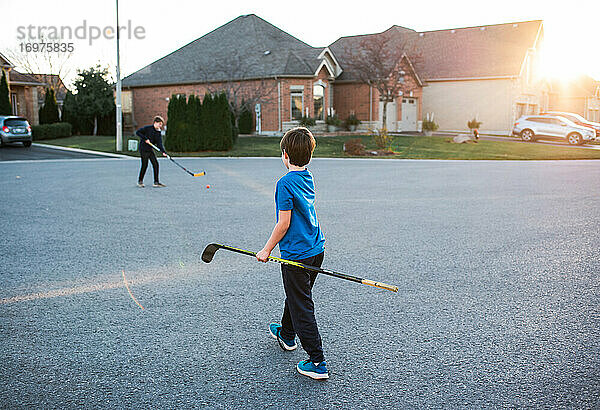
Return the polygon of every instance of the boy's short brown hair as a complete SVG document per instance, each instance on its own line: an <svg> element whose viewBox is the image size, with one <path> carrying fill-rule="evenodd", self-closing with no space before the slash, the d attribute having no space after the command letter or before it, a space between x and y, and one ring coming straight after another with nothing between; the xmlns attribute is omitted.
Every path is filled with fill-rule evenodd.
<svg viewBox="0 0 600 410"><path fill-rule="evenodd" d="M304 127L297 127L287 131L284 135L280 143L281 150L287 152L290 164L297 166L305 166L310 162L313 152L316 146L316 142L310 130Z"/></svg>
<svg viewBox="0 0 600 410"><path fill-rule="evenodd" d="M160 122L164 124L164 120L160 115L156 115L154 118L153 122L156 123L156 122Z"/></svg>

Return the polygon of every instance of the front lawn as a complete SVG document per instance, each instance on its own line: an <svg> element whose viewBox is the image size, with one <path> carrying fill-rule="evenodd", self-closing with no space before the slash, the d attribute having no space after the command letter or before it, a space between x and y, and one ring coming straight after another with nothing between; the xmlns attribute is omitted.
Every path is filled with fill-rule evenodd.
<svg viewBox="0 0 600 410"><path fill-rule="evenodd" d="M382 157L368 157L375 158L449 159L460 160L547 160L570 159L600 159L600 150L584 149L565 146L561 147L532 143L523 143L508 141L485 141L481 140L477 143L459 144L450 143L451 138L418 136L396 136L392 145L395 155ZM223 152L217 151L211 151L188 153L173 153L173 156L192 156L271 157L280 155L279 143L280 137L241 137L232 150ZM115 153L115 136L74 136L73 137L42 141L47 144ZM317 137L317 145L314 157L350 157L343 153L343 142L356 137L346 136L338 137ZM378 149L370 136L360 136L368 151ZM137 152L131 152L125 151L124 154L137 155ZM124 138L123 145L126 149L128 138Z"/></svg>

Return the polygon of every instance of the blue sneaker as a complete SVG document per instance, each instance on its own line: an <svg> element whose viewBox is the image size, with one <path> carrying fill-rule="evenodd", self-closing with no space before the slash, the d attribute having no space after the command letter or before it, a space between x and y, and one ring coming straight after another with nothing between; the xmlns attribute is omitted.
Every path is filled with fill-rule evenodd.
<svg viewBox="0 0 600 410"><path fill-rule="evenodd" d="M269 332L271 336L277 340L280 346L284 350L289 351L296 350L297 346L295 339L289 340L283 339L280 335L281 325L274 323L270 323L269 328Z"/></svg>
<svg viewBox="0 0 600 410"><path fill-rule="evenodd" d="M304 375L318 380L321 379L328 379L329 377L327 366L325 361L320 362L318 365L309 360L305 360L298 363L297 368L298 372Z"/></svg>

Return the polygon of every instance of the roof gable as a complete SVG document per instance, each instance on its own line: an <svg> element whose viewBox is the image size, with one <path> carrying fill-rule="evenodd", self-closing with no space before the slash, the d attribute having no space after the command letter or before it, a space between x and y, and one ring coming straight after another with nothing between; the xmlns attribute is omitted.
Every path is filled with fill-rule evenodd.
<svg viewBox="0 0 600 410"><path fill-rule="evenodd" d="M533 47L538 47L542 32L542 20L534 21L432 31L420 33L400 26L393 26L385 32L358 36L342 37L329 46L338 58L343 68L346 57L345 50L360 47L360 42L371 37L391 36L390 45L402 48L409 57L419 56L413 61L416 71L424 81L451 79L483 78L509 76L518 76L528 50ZM355 80L356 76L346 71L339 79Z"/></svg>
<svg viewBox="0 0 600 410"><path fill-rule="evenodd" d="M123 86L143 86L167 84L195 83L256 78L263 78L281 75L311 75L318 68L320 48L312 47L255 15L251 14L238 17L194 41L123 79ZM233 60L240 67L230 67L226 72L218 67L226 65Z"/></svg>
<svg viewBox="0 0 600 410"><path fill-rule="evenodd" d="M41 81L40 81L33 76L28 74L21 73L13 69L8 72L9 84L14 85L28 85L43 86L47 84Z"/></svg>
<svg viewBox="0 0 600 410"><path fill-rule="evenodd" d="M3 55L4 54L0 53L0 67L7 69L8 68L13 68L14 66L8 59L8 58Z"/></svg>

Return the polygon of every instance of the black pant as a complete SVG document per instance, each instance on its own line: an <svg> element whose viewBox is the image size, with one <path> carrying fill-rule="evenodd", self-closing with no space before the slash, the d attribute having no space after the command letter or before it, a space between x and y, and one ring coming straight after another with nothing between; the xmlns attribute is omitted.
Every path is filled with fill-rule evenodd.
<svg viewBox="0 0 600 410"><path fill-rule="evenodd" d="M143 182L146 171L148 164L149 159L152 164L154 176L154 182L157 183L159 182L159 165L156 157L153 151L140 151L141 163L141 167L138 180L139 182Z"/></svg>
<svg viewBox="0 0 600 410"><path fill-rule="evenodd" d="M293 266L281 264L281 266L284 288L286 297L282 322L281 337L285 339L293 339L297 334L305 351L309 354L311 361L318 363L324 360L321 338L318 329L314 312L314 304L312 298L312 289L318 273L309 271ZM306 259L298 260L298 262L308 265L320 267L324 257L324 252L320 254Z"/></svg>

